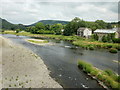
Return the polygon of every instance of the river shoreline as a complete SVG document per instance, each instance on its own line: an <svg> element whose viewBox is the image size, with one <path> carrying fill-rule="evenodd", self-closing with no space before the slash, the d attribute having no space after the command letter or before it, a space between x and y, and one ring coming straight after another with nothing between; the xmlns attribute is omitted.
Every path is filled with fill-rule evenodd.
<svg viewBox="0 0 120 90"><path fill-rule="evenodd" d="M2 49L2 53L1 51L2 57L2 63L1 62L0 64L2 64L2 81L1 80L2 84L0 86L3 86L0 88L62 88L62 86L56 82L53 78L50 77L50 72L47 68L47 67L44 63L42 59L30 50L27 49L20 45L16 44L15 44L8 39L4 38L5 37L0 36L0 41L1 41L0 45L0 49Z"/></svg>
<svg viewBox="0 0 120 90"><path fill-rule="evenodd" d="M27 36L34 37L45 38L49 39L62 40L71 42L73 45L84 48L85 49L93 50L98 49L105 49L109 51L110 48L114 48L118 51L116 52L120 51L120 47L119 47L118 43L105 43L97 41L92 40L90 39L86 39L81 37L75 36L69 36L57 35L43 34L32 34L28 32L18 33L16 33L12 31L5 31L7 32L3 32L3 34L12 34L16 35L20 36L18 35L23 36Z"/></svg>

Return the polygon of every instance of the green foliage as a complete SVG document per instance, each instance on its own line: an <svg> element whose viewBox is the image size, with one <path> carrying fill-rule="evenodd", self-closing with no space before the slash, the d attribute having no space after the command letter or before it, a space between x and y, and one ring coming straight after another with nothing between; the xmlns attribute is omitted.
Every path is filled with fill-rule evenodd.
<svg viewBox="0 0 120 90"><path fill-rule="evenodd" d="M110 88L120 88L119 86L120 84L118 80L119 79L120 81L120 76L116 76L118 75L116 74L111 70L107 70L103 71L99 69L96 68L90 64L84 61L81 61L81 59L78 63L78 67L82 69L85 73L88 73L92 76L94 76L101 81L107 86Z"/></svg>
<svg viewBox="0 0 120 90"><path fill-rule="evenodd" d="M25 30L26 27L24 25L20 24L13 24L9 22L4 19L1 19L0 17L0 22L2 22L1 25L2 25L2 29L9 30L13 30L20 29Z"/></svg>
<svg viewBox="0 0 120 90"><path fill-rule="evenodd" d="M57 23L59 24L55 24L51 26L51 30L53 30L54 31L56 35L58 35L62 34L61 28L62 30L63 26L64 25Z"/></svg>
<svg viewBox="0 0 120 90"><path fill-rule="evenodd" d="M110 28L111 26L111 24L108 25L107 23L102 20L98 20L94 22L90 22L79 19L81 18L76 17L64 27L66 28L65 29L63 34L67 36L74 35L75 34L76 36L77 32L77 29L80 27L86 27L92 29L94 32L94 30L99 29Z"/></svg>
<svg viewBox="0 0 120 90"><path fill-rule="evenodd" d="M98 41L99 38L97 34L93 34L92 37L94 40Z"/></svg>
<svg viewBox="0 0 120 90"><path fill-rule="evenodd" d="M37 23L35 26L37 30L44 30L45 28L44 24L42 23Z"/></svg>
<svg viewBox="0 0 120 90"><path fill-rule="evenodd" d="M110 76L114 75L114 72L112 70L108 69L103 72L105 72Z"/></svg>
<svg viewBox="0 0 120 90"><path fill-rule="evenodd" d="M48 25L52 25L60 23L63 25L68 24L68 21L64 21L56 20L42 20L38 22L39 24L39 22L44 24L46 25L50 24ZM33 24L31 25L33 26L37 23Z"/></svg>
<svg viewBox="0 0 120 90"><path fill-rule="evenodd" d="M36 33L41 34L54 34L55 32L54 31L44 30L40 30Z"/></svg>
<svg viewBox="0 0 120 90"><path fill-rule="evenodd" d="M20 29L16 29L16 33L19 33L21 30Z"/></svg>
<svg viewBox="0 0 120 90"><path fill-rule="evenodd" d="M90 46L89 49L90 50L94 50L95 49L94 46Z"/></svg>
<svg viewBox="0 0 120 90"><path fill-rule="evenodd" d="M96 20L95 23L97 23L99 25L99 29L103 29L107 28L107 23L106 23L102 20Z"/></svg>
<svg viewBox="0 0 120 90"><path fill-rule="evenodd" d="M120 43L120 38L113 38L113 43Z"/></svg>
<svg viewBox="0 0 120 90"><path fill-rule="evenodd" d="M104 42L107 42L107 37L104 35L102 38L103 43Z"/></svg>
<svg viewBox="0 0 120 90"><path fill-rule="evenodd" d="M39 44L42 43L48 43L48 41L44 40L45 41L41 41L31 40L27 40L30 42ZM25 76L27 76L26 74Z"/></svg>
<svg viewBox="0 0 120 90"><path fill-rule="evenodd" d="M112 53L117 53L117 49L113 48L112 48L108 51Z"/></svg>

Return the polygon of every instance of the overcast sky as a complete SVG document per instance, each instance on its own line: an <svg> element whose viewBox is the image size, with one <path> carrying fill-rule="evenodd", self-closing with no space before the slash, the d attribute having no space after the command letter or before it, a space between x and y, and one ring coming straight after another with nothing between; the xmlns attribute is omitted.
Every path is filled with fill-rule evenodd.
<svg viewBox="0 0 120 90"><path fill-rule="evenodd" d="M80 0L72 0L70 1L66 0L62 1L58 0L59 1L51 0L53 1L47 0L42 1L38 0L20 0L18 3L18 0L3 0L0 2L0 6L2 10L2 13L0 13L0 17L5 19L15 24L20 24L18 23L27 24L31 24L40 20L62 20L69 21L73 19L74 17L78 17L84 20L89 21L94 21L98 19L101 20L101 19L106 21L109 22L114 21L118 21L118 4L117 0L111 0L104 2L105 1L106 0L95 0L98 2L92 1L94 2L87 2L87 0L83 0L86 2L80 2ZM112 1L116 1L117 2L112 2ZM103 1L103 2L99 2L102 1Z"/></svg>

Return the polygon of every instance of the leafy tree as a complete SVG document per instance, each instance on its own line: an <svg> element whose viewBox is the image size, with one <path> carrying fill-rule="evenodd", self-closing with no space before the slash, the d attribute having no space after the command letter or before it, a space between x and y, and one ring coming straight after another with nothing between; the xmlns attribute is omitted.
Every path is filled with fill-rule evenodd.
<svg viewBox="0 0 120 90"><path fill-rule="evenodd" d="M60 35L62 33L61 29L63 28L63 25L59 23L57 24L55 24L51 26L51 30L53 30L54 31L56 35Z"/></svg>
<svg viewBox="0 0 120 90"><path fill-rule="evenodd" d="M79 18L75 17L71 22L66 25L63 33L64 35L68 36L72 35L77 34L77 29L81 26L83 25L84 21L81 21Z"/></svg>
<svg viewBox="0 0 120 90"><path fill-rule="evenodd" d="M16 33L19 33L21 30L20 29L16 29Z"/></svg>
<svg viewBox="0 0 120 90"><path fill-rule="evenodd" d="M104 42L107 42L108 41L106 36L104 35L102 38L103 43Z"/></svg>
<svg viewBox="0 0 120 90"><path fill-rule="evenodd" d="M97 34L93 34L92 38L98 41L99 38Z"/></svg>
<svg viewBox="0 0 120 90"><path fill-rule="evenodd" d="M46 24L45 26L45 30L51 30L51 28L49 24Z"/></svg>
<svg viewBox="0 0 120 90"><path fill-rule="evenodd" d="M40 30L44 30L45 28L44 24L42 23L38 23L35 25L36 29Z"/></svg>
<svg viewBox="0 0 120 90"><path fill-rule="evenodd" d="M38 33L38 31L36 27L35 26L31 26L33 27L28 28L28 32L29 31L34 34Z"/></svg>
<svg viewBox="0 0 120 90"><path fill-rule="evenodd" d="M95 23L97 23L99 25L100 29L104 29L107 28L107 23L106 23L102 20L96 20Z"/></svg>
<svg viewBox="0 0 120 90"><path fill-rule="evenodd" d="M113 28L111 24L109 22L107 25L107 29L112 29Z"/></svg>

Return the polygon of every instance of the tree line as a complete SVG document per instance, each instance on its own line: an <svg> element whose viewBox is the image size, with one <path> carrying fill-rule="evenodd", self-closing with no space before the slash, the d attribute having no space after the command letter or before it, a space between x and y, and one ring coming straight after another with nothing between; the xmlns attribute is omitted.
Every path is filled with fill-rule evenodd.
<svg viewBox="0 0 120 90"><path fill-rule="evenodd" d="M80 27L86 27L92 29L92 31L96 30L97 29L111 29L112 27L113 26L109 23L107 23L102 20L96 20L95 22L91 22L85 21L77 17L75 17L75 18L68 23L69 24L64 25L60 24L61 23L51 25L47 24L46 25L42 23L38 23L34 26L27 27L26 30L28 32L30 32L36 34L54 34L58 35L62 34L66 36L76 35L77 33L77 29ZM63 28L64 30L63 32L61 31Z"/></svg>

